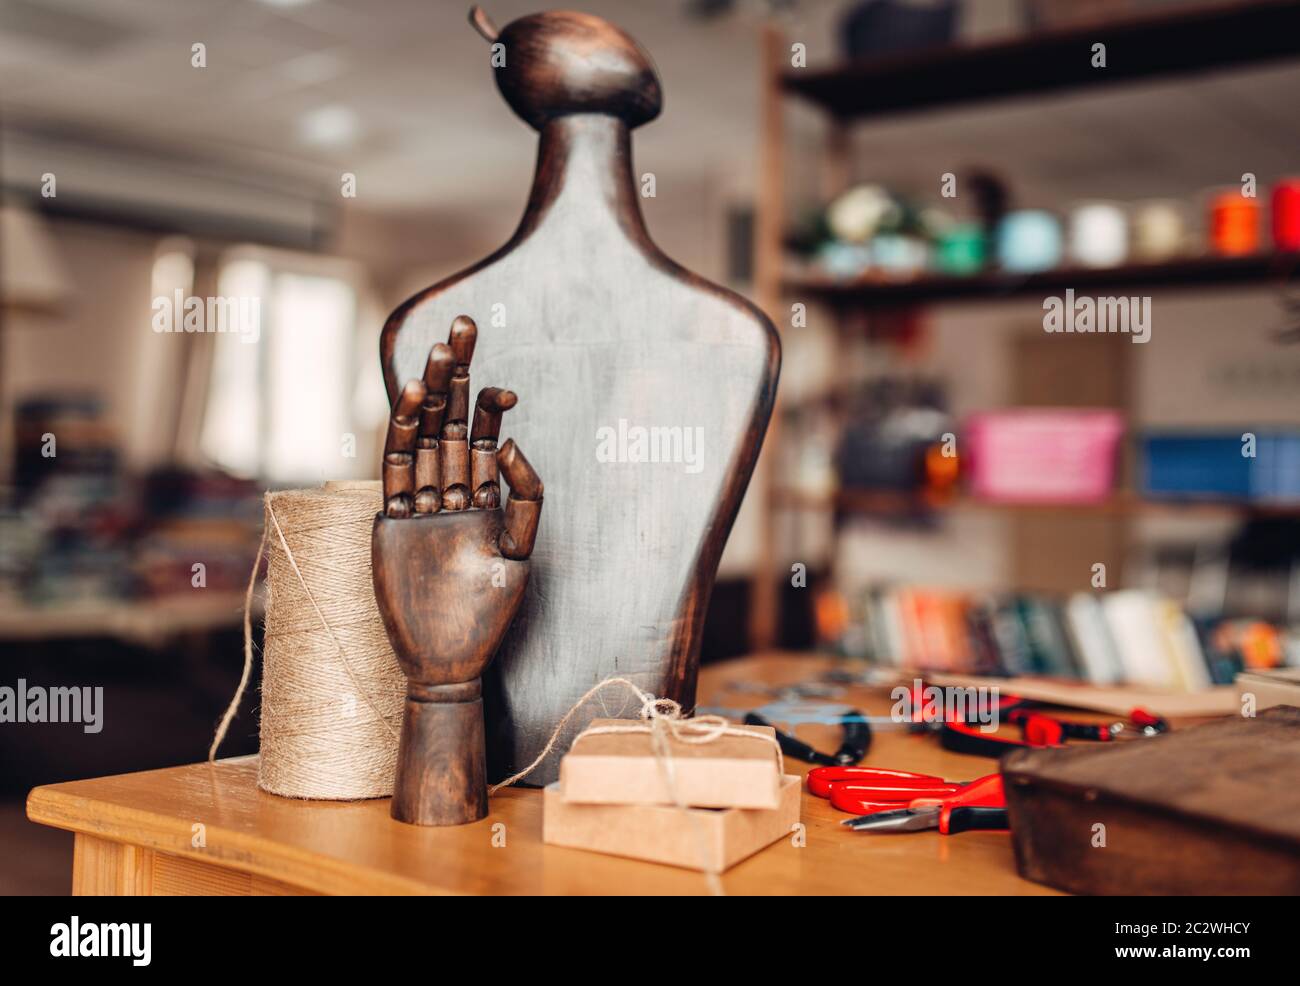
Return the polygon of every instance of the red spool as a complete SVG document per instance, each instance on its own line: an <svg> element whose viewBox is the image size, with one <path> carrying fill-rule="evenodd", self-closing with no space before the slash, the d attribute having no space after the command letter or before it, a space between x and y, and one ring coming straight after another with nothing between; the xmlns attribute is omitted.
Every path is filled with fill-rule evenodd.
<svg viewBox="0 0 1300 986"><path fill-rule="evenodd" d="M1259 246L1259 205L1255 199L1245 197L1236 190L1218 194L1211 203L1210 218L1210 238L1213 251L1222 256L1240 256L1255 253Z"/></svg>
<svg viewBox="0 0 1300 986"><path fill-rule="evenodd" d="M1291 251L1300 251L1300 178L1280 179L1274 187L1272 197L1272 228L1274 245L1278 250Z"/></svg>

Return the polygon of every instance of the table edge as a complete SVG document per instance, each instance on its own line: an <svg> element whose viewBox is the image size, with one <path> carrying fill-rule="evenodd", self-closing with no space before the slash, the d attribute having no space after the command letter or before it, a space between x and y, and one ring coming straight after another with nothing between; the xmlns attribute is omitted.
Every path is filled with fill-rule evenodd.
<svg viewBox="0 0 1300 986"><path fill-rule="evenodd" d="M191 843L192 833L182 821L166 815L58 791L59 785L42 785L31 790L26 801L26 817L33 823L177 856L199 862L269 878L291 886L324 894L364 896L395 895L463 895L462 891L410 879L381 871L366 871L376 884L360 895L346 863L317 853L305 858L310 851L295 847L287 852L281 844L220 826L208 826L208 847L196 850ZM117 819L106 819L92 810L95 805L111 804ZM259 856L275 860L276 867L257 862Z"/></svg>

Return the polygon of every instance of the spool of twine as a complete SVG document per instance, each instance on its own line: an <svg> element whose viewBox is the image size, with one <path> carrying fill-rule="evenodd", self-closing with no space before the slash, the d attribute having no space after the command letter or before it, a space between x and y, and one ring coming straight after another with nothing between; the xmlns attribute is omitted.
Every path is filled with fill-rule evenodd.
<svg viewBox="0 0 1300 986"><path fill-rule="evenodd" d="M407 682L392 651L375 601L371 579L371 531L383 497L376 483L328 483L323 489L266 493L264 546L268 558L260 732L259 787L286 797L340 800L391 796ZM213 743L213 755L229 723L229 711ZM252 648L246 639L246 670Z"/></svg>

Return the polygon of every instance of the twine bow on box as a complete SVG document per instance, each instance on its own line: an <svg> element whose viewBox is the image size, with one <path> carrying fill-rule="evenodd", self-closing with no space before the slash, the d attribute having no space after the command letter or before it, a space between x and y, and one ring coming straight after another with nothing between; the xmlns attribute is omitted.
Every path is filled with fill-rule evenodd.
<svg viewBox="0 0 1300 986"><path fill-rule="evenodd" d="M650 734L657 762L666 770L665 780L675 798L675 789L672 783L672 759L669 739L689 745L704 745L725 736L755 739L769 744L775 753L779 774L784 775L783 754L775 737L735 726L720 715L704 715L683 719L680 704L674 700L655 697L626 678L607 678L584 693L563 716L540 754L528 767L488 789L491 794L524 778L543 761L554 748L570 719L589 699L608 686L621 685L632 691L641 702L640 717L644 722L615 726L590 726L576 737L570 749L585 737L604 734ZM679 807L690 807L677 802Z"/></svg>
<svg viewBox="0 0 1300 986"><path fill-rule="evenodd" d="M677 791L671 741L692 745L702 745L714 742L724 736L748 738L769 744L774 749L779 775L784 775L784 760L779 744L774 736L738 727L719 715L705 715L692 718L683 718L680 704L674 700L655 697L624 677L604 679L581 696L561 719L539 756L525 769L489 788L489 795L520 780L538 766L554 748L570 719L589 699L608 686L620 685L632 691L641 702L640 722L629 721L626 725L590 726L576 737L570 750L585 737L604 734L649 734L655 759L673 803L690 821L696 833L703 873L712 894L722 896L723 890L719 873L711 866L707 837L699 826L699 818L681 798Z"/></svg>

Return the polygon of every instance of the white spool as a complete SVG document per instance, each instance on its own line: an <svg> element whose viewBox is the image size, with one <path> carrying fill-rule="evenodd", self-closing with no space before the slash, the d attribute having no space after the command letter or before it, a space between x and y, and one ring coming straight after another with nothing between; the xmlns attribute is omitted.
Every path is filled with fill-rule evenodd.
<svg viewBox="0 0 1300 986"><path fill-rule="evenodd" d="M1070 219L1069 252L1074 262L1085 267L1101 268L1118 266L1125 261L1127 254L1127 223L1124 210L1116 204L1103 202L1092 202L1079 205L1073 211Z"/></svg>

